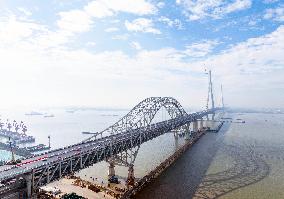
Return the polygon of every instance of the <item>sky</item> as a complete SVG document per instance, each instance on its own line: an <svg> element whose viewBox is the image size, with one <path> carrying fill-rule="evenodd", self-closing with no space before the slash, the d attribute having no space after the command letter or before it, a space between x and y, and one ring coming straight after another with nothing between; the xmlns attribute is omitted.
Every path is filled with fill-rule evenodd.
<svg viewBox="0 0 284 199"><path fill-rule="evenodd" d="M0 0L0 83L1 99L0 107L5 108L69 106L113 107L124 108L131 108L145 98L153 96L173 96L185 107L205 107L208 85L208 77L204 71L212 70L215 100L217 105L221 103L220 85L223 85L225 105L232 107L270 107L275 108L284 107L284 2L279 0L169 0L163 1L153 0L14 0Z"/></svg>

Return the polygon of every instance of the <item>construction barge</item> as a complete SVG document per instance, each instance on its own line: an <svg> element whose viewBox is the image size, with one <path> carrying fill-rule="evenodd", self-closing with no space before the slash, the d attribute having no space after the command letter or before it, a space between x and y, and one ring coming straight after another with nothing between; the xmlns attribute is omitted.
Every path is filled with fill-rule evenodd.
<svg viewBox="0 0 284 199"><path fill-rule="evenodd" d="M30 157L35 152L43 151L51 149L50 148L50 135L49 138L49 146L43 145L45 144L40 144L32 146L24 147L20 147L19 145L27 143L33 143L35 142L35 138L26 134L27 130L27 126L22 121L18 123L14 120L13 122L9 122L8 118L6 123L2 123L0 117L0 137L3 137L9 139L5 142L0 142L0 150L4 150L9 151L12 153L12 158L13 158L15 154L24 158ZM0 164L2 165L6 163L7 162L0 159L1 160Z"/></svg>
<svg viewBox="0 0 284 199"><path fill-rule="evenodd" d="M24 149L32 153L32 152L36 152L48 150L52 147L48 146L44 145L46 144L38 144L38 145L27 147L21 149Z"/></svg>
<svg viewBox="0 0 284 199"><path fill-rule="evenodd" d="M28 151L28 150L21 148L20 149L17 145L16 147L13 147L13 152L17 155L23 157L28 157L32 155L31 152ZM10 151L11 150L11 146L8 144L7 144L0 142L0 150Z"/></svg>
<svg viewBox="0 0 284 199"><path fill-rule="evenodd" d="M7 138L11 138L13 140L18 144L29 143L31 143L35 142L35 138L33 136L29 136L25 134L22 134L18 132L9 131L5 129L1 129L0 132L0 136Z"/></svg>
<svg viewBox="0 0 284 199"><path fill-rule="evenodd" d="M14 145L12 146L15 153L16 154L23 157L28 157L32 155L32 153L36 152L45 151L50 149L50 146L46 146L45 144L38 144L38 145L27 147L21 147ZM8 151L11 150L11 145L0 142L0 149Z"/></svg>
<svg viewBox="0 0 284 199"><path fill-rule="evenodd" d="M192 138L189 140L180 148L173 154L148 174L142 178L135 182L133 187L129 189L122 195L121 199L127 199L132 198L141 190L151 182L155 179L165 170L173 163L190 147L197 141L207 132L207 128L202 128L204 129L193 134ZM220 124L216 130L221 128Z"/></svg>
<svg viewBox="0 0 284 199"><path fill-rule="evenodd" d="M224 122L223 120L217 127L218 128L212 129L209 128L209 126L206 130L206 132L217 133L218 133L222 126L223 126Z"/></svg>

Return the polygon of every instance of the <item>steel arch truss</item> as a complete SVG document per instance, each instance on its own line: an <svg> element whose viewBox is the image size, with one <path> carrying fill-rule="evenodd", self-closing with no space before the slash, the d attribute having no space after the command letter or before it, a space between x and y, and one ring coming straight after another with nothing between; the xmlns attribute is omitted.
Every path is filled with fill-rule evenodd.
<svg viewBox="0 0 284 199"><path fill-rule="evenodd" d="M146 127L151 124L151 122L155 116L158 111L163 107L165 108L172 119L179 117L186 116L188 116L186 112L177 100L171 97L149 97L151 98L147 98L134 107L130 112L117 122L111 126L99 133L101 134L108 135L112 135L117 134L128 131L132 129L136 129ZM86 141L90 140L94 138L94 136L90 137Z"/></svg>

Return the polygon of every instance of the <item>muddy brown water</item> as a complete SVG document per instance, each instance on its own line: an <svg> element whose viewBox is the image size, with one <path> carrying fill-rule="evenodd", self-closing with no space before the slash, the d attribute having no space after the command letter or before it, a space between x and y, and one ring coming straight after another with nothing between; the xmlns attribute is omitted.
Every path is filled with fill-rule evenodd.
<svg viewBox="0 0 284 199"><path fill-rule="evenodd" d="M284 115L277 114L232 114L234 122L238 118L244 119L247 123L226 123L218 134L209 133L204 136L190 149L170 167L148 186L135 196L139 199L183 199L193 198L197 199L214 198L234 199L232 198L264 199L271 198L280 199L284 198L284 170L283 166L284 160Z"/></svg>

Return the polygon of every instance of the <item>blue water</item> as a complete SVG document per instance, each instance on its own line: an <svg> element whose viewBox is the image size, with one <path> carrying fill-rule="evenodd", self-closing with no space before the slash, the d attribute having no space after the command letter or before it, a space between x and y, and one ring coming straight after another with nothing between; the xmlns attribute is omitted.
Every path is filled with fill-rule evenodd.
<svg viewBox="0 0 284 199"><path fill-rule="evenodd" d="M11 159L11 153L8 152L3 150L0 150L0 156L2 161L6 161L10 159Z"/></svg>
<svg viewBox="0 0 284 199"><path fill-rule="evenodd" d="M3 161L7 161L11 160L11 152L9 152L4 150L0 150L0 160ZM15 158L20 158L20 156L15 155Z"/></svg>

